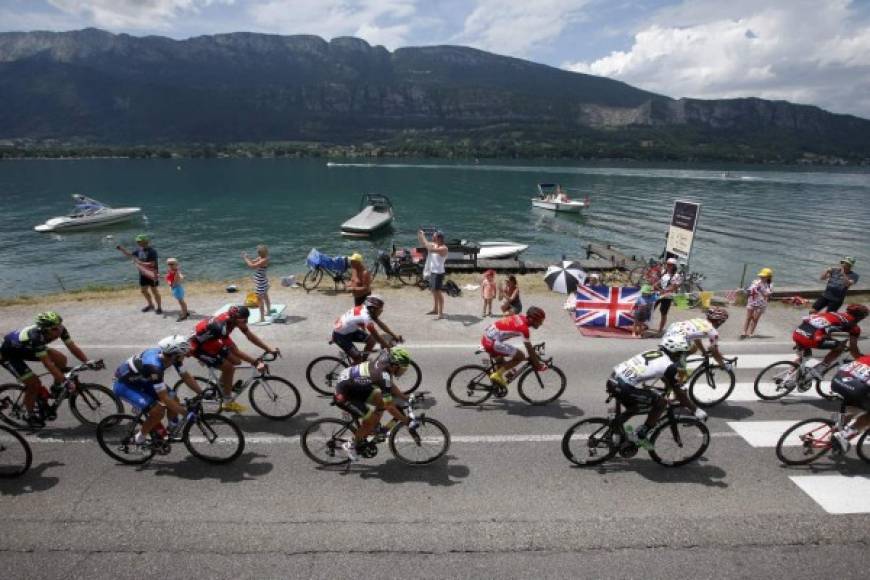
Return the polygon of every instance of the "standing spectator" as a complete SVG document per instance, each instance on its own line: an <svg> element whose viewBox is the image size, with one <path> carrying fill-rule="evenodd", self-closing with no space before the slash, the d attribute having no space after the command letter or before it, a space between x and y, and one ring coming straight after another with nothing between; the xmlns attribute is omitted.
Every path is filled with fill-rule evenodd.
<svg viewBox="0 0 870 580"><path fill-rule="evenodd" d="M138 270L140 289L146 300L146 306L142 308L142 313L154 310L156 314L162 314L161 297L158 288L159 283L158 260L158 255L155 249L150 246L150 238L145 234L138 234L135 239L138 248L131 252L122 246L117 244L116 248L124 254L132 259Z"/></svg>
<svg viewBox="0 0 870 580"><path fill-rule="evenodd" d="M428 268L430 273L429 283L433 296L433 310L427 313L436 315L436 319L441 319L445 318L443 311L444 305L444 297L443 286L445 274L445 265L448 249L444 242L444 234L440 231L435 231L431 242L427 241L425 234L422 230L418 230L418 240L421 245L426 248L428 252L427 259Z"/></svg>
<svg viewBox="0 0 870 580"><path fill-rule="evenodd" d="M677 270L677 259L673 257L666 259L664 271L654 285L654 289L658 294L657 304L660 312L660 322L657 335L661 336L666 325L668 312L673 301L673 295L682 283L682 277Z"/></svg>
<svg viewBox="0 0 870 580"><path fill-rule="evenodd" d="M743 330L740 339L752 338L759 320L762 315L766 310L772 290L772 282L773 270L766 267L760 270L756 279L752 283L747 290L747 298L746 317Z"/></svg>
<svg viewBox="0 0 870 580"><path fill-rule="evenodd" d="M642 337L645 332L648 328L647 322L651 319L653 309L656 302L656 295L654 294L652 286L648 284L644 284L641 288L641 295L634 304L632 308L632 315L634 319L632 332L632 336L638 337Z"/></svg>
<svg viewBox="0 0 870 580"><path fill-rule="evenodd" d="M827 285L821 297L815 301L810 312L812 315L825 309L829 312L836 312L843 305L848 288L858 281L859 275L851 270L855 263L855 258L851 257L844 257L840 262L840 268L828 268L820 277L821 280L827 280Z"/></svg>
<svg viewBox="0 0 870 580"><path fill-rule="evenodd" d="M481 294L483 301L483 310L482 317L492 316L492 304L497 292L497 283L495 279L495 272L493 269L489 269L484 272L481 282Z"/></svg>
<svg viewBox="0 0 870 580"><path fill-rule="evenodd" d="M520 292L515 275L511 274L507 278L503 287L500 292L499 297L501 301L501 309L504 316L519 314L522 312L522 303L520 297Z"/></svg>
<svg viewBox="0 0 870 580"><path fill-rule="evenodd" d="M243 251L242 256L248 267L254 270L253 279L255 287L255 294L257 295L260 318L259 322L264 322L266 317L271 311L271 305L268 293L269 287L269 282L267 272L269 264L269 257L267 245L259 244L256 249L258 256L252 260L247 253Z"/></svg>
<svg viewBox="0 0 870 580"><path fill-rule="evenodd" d="M168 258L167 263L168 271L165 278L170 288L172 295L179 303L181 310L177 322L185 321L189 316L188 308L185 299L185 292L183 284L184 276L180 270L178 262L176 258Z"/></svg>
<svg viewBox="0 0 870 580"><path fill-rule="evenodd" d="M364 264L362 255L358 253L354 253L349 258L351 270L351 277L347 288L352 292L355 306L360 306L371 293L371 275Z"/></svg>

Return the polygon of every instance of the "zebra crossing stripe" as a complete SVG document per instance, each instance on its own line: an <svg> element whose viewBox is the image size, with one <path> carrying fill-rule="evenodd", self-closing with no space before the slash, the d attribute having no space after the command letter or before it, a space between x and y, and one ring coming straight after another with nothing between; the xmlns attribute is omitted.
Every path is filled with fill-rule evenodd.
<svg viewBox="0 0 870 580"><path fill-rule="evenodd" d="M728 426L744 439L750 446L757 448L770 448L775 447L780 437L788 428L797 422L793 420L787 421L730 421L726 422ZM795 441L786 443L792 445L800 445L799 441L795 437Z"/></svg>
<svg viewBox="0 0 870 580"><path fill-rule="evenodd" d="M845 514L870 513L870 477L866 476L830 475L810 475L806 476L789 476L791 480L823 509L830 514Z"/></svg>

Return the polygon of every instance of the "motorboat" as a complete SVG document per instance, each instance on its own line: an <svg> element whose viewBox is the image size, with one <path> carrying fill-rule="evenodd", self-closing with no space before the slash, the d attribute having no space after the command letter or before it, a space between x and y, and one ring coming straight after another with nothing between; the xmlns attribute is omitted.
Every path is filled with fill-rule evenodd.
<svg viewBox="0 0 870 580"><path fill-rule="evenodd" d="M114 208L86 196L78 194L72 194L75 205L70 215L51 218L43 224L35 226L34 230L40 232L53 232L65 230L93 228L125 221L140 213L141 207L130 207Z"/></svg>
<svg viewBox="0 0 870 580"><path fill-rule="evenodd" d="M558 184L552 183L541 183L537 185L538 193L536 197L531 198L532 206L557 212L578 213L584 208L589 207L590 203L588 195L583 199L572 199L569 194L579 194L579 190L566 188Z"/></svg>
<svg viewBox="0 0 870 580"><path fill-rule="evenodd" d="M528 249L528 245L507 241L482 241L475 244L480 247L477 256L478 260L517 258L523 252Z"/></svg>
<svg viewBox="0 0 870 580"><path fill-rule="evenodd" d="M386 195L369 193L362 196L359 213L346 221L341 226L342 235L353 237L366 237L391 224L394 218L392 203Z"/></svg>

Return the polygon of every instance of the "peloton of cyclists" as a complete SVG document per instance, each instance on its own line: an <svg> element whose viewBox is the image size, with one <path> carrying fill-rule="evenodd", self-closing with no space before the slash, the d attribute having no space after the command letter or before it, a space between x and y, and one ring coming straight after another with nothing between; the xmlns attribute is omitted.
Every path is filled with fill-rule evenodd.
<svg viewBox="0 0 870 580"><path fill-rule="evenodd" d="M539 370L545 370L546 366L542 364L531 342L530 335L530 327L536 329L540 327L546 317L544 310L536 306L530 306L525 314L518 314L501 318L488 326L484 331L481 341L481 345L485 350L496 362L494 372L489 375L491 381L506 390L508 381L504 373L522 363L526 358ZM521 336L527 353L525 354L507 341Z"/></svg>
<svg viewBox="0 0 870 580"><path fill-rule="evenodd" d="M369 295L362 305L354 307L343 314L335 321L331 340L345 352L354 364L358 364L364 361L366 357L353 343L365 343L365 351L371 351L376 343L380 344L383 349L389 348L391 345L377 329L379 328L396 342L403 342L403 337L394 333L380 318L384 308L384 300L376 295Z"/></svg>
<svg viewBox="0 0 870 580"><path fill-rule="evenodd" d="M811 314L804 318L801 324L793 333L792 338L797 347L803 350L804 356L810 356L812 349L830 350L821 363L811 368L810 371L816 379L821 379L824 373L844 351L845 344L831 337L831 333L845 333L849 334L848 349L854 359L859 359L862 355L858 348L857 342L861 332L858 323L868 316L868 307L862 304L850 304L844 313L836 312L826 312L818 314Z"/></svg>

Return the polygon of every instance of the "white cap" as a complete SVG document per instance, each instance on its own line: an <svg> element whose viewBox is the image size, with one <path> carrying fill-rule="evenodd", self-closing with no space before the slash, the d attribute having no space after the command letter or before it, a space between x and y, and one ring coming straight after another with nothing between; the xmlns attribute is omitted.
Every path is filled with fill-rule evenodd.
<svg viewBox="0 0 870 580"><path fill-rule="evenodd" d="M670 264L674 264L676 265L678 263L677 258L672 257L667 259L667 263Z"/></svg>

